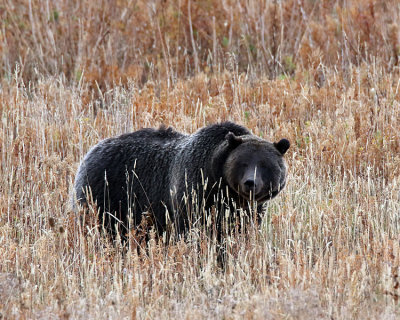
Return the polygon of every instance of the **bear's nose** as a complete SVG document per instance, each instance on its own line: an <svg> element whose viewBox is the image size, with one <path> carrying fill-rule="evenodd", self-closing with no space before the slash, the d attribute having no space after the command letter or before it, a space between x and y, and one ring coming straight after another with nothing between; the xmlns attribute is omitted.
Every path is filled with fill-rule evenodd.
<svg viewBox="0 0 400 320"><path fill-rule="evenodd" d="M245 181L244 184L247 188L252 189L256 187L255 182L254 180L250 179L249 179Z"/></svg>

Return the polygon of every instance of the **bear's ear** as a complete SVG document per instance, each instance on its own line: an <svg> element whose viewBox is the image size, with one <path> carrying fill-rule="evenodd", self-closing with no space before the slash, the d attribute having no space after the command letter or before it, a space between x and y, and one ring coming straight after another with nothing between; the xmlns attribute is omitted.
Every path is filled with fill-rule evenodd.
<svg viewBox="0 0 400 320"><path fill-rule="evenodd" d="M278 142L275 142L274 145L279 152L283 155L284 155L289 148L290 146L290 142L286 139L282 139Z"/></svg>
<svg viewBox="0 0 400 320"><path fill-rule="evenodd" d="M228 142L229 146L234 147L236 147L243 142L243 139L241 137L235 136L235 134L231 132L229 132L225 137L225 138Z"/></svg>

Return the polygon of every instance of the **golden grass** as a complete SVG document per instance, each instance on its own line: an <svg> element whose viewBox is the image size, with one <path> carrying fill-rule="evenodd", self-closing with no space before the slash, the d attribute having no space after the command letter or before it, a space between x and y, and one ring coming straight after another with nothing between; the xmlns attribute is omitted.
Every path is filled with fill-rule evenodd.
<svg viewBox="0 0 400 320"><path fill-rule="evenodd" d="M398 27L399 5L394 1L387 5L372 1L350 1L331 4L308 1L268 1L264 8L257 0L244 3L211 1L154 1L150 6L140 1L116 1L116 7L107 1L90 5L89 1L73 5L64 2L50 3L48 10L41 1L6 1L0 7L3 18L0 36L4 41L0 48L3 74L0 85L0 258L0 318L88 318L313 319L349 319L360 318L393 319L399 317L400 215L400 100ZM227 242L228 255L225 269L218 266L215 243L194 231L186 241L165 245L152 236L145 253L140 254L131 246L124 255L121 246L112 244L89 225L83 231L67 202L78 163L90 147L105 137L163 123L190 133L205 125L221 120L232 120L249 127L254 133L270 140L286 137L293 143L287 155L289 174L287 188L267 205L264 219L260 229L249 226L245 234L234 234ZM191 5L191 20L186 14ZM267 58L270 51L276 59ZM180 50L189 52L186 58Z"/></svg>

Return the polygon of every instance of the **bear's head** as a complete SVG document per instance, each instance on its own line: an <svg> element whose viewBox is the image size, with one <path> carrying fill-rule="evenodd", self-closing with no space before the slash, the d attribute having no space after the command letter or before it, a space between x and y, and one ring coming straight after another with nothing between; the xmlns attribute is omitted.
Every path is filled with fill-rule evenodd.
<svg viewBox="0 0 400 320"><path fill-rule="evenodd" d="M236 136L230 131L225 138L231 150L225 162L223 169L224 178L230 187L242 197L248 200L255 200L258 202L263 202L276 196L285 186L287 173L285 161L283 156L291 145L287 139L283 139L276 143L272 143L252 135Z"/></svg>

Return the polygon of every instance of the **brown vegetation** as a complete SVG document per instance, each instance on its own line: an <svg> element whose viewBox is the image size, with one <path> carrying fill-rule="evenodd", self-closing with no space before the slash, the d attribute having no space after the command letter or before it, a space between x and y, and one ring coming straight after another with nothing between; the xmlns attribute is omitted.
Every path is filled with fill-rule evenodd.
<svg viewBox="0 0 400 320"><path fill-rule="evenodd" d="M131 1L127 0L65 1L5 0L0 4L0 114L0 317L9 318L147 318L318 319L368 318L391 319L399 317L400 209L400 88L399 71L400 37L399 29L400 7L398 1L353 0L349 1L186 1ZM79 161L92 145L105 137L163 123L189 133L211 122L230 120L246 125L256 134L270 140L286 137L293 143L287 156L289 168L288 185L278 198L267 204L264 221L259 229L249 226L245 234L233 234L226 244L229 253L225 269L218 266L213 241L194 229L186 241L166 245L152 234L145 251L138 255L134 245L127 249L111 243L93 227L93 216L82 230L68 204L70 190Z"/></svg>

